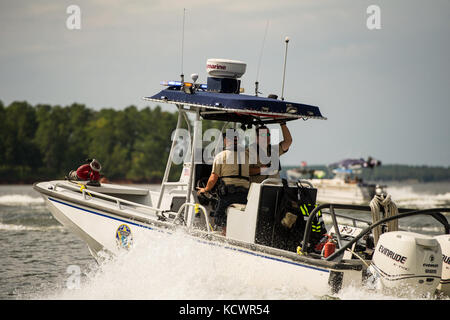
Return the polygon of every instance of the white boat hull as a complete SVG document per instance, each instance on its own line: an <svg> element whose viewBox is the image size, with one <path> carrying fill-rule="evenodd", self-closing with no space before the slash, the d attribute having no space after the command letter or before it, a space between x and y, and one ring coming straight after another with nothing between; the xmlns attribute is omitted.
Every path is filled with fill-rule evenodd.
<svg viewBox="0 0 450 320"><path fill-rule="evenodd" d="M136 245L151 245L151 241L162 242L164 236L170 237L177 229L183 231L187 241L195 241L206 246L212 245L219 250L227 250L240 259L247 260L250 264L262 264L273 267L277 272L277 276L299 287L303 287L313 294L321 296L328 295L338 292L344 287L352 286L356 288L365 286L366 270L371 261L360 261L344 254L343 259L326 260L313 256L309 253L305 255L255 242L255 232L258 219L258 199L263 196L263 184L252 184L248 196L248 205L241 207L230 207L228 211L227 230L227 237L195 226L197 222L177 224L177 217L165 218L148 209L153 208L124 200L111 201L117 198L85 190L81 191L69 183L55 181L36 184L35 189L41 193L50 211L58 221L83 240L96 260L100 262L105 259L118 255L125 250L131 250ZM249 237L249 230L241 227L244 225L253 229L253 237ZM150 201L145 194L141 200L146 202ZM114 193L121 192L118 185ZM192 218L194 210L188 210ZM190 219L201 220L202 216ZM277 186L269 185L271 189ZM154 194L150 197L155 198Z"/></svg>
<svg viewBox="0 0 450 320"><path fill-rule="evenodd" d="M163 232L169 235L168 231L147 226L116 218L104 213L98 212L48 197L46 201L52 214L54 215L56 219L84 241L85 241L94 257L99 260L106 256L118 254L121 248L117 241L116 236L118 228L124 224L128 226L131 231L133 244L138 244L141 240L147 243L151 238L148 233ZM285 277L291 281L296 282L301 286L306 288L314 294L323 295L332 293L329 284L330 270L302 264L278 257L266 254L256 254L252 251L228 245L224 245L219 243L214 243L215 246L219 246L226 250L233 250L236 255L241 256L242 259L250 259L249 263L254 263L275 264L274 268ZM211 245L211 243L204 241L200 241L207 245ZM158 237L157 241L162 241Z"/></svg>
<svg viewBox="0 0 450 320"><path fill-rule="evenodd" d="M104 211L56 197L47 195L42 195L50 211L57 220L85 242L94 258L99 262L106 258L117 255L123 250L129 249L135 245L143 244L148 245L149 241L161 241L161 235L170 236L174 229L165 227L170 226L176 227L171 224L159 226L147 223L143 223L123 216L118 216L106 210ZM213 245L224 250L230 250L241 259L249 259L249 263L260 263L274 265L275 269L287 279L301 287L308 288L309 292L319 295L328 295L338 290L332 281L337 281L339 286L351 284L356 286L361 285L361 270L335 270L329 266L319 266L298 261L264 251L255 251L252 246L243 247L235 244L236 240L231 240L219 235L213 235L209 240L203 240L206 232L199 237L198 231L193 233L186 229L186 238L208 245ZM127 245L118 239L119 229L125 225L129 231ZM92 199L88 201L92 203L99 200ZM282 250L273 249L277 252Z"/></svg>

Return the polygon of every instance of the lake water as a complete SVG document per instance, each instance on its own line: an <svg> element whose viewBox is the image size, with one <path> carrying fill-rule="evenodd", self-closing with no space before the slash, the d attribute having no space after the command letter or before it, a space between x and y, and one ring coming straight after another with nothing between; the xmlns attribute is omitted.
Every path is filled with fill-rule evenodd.
<svg viewBox="0 0 450 320"><path fill-rule="evenodd" d="M42 198L30 186L2 185L0 189L0 243L2 258L0 262L0 299L232 299L273 299L277 300L292 299L322 299L290 283L277 281L277 270L258 270L252 265L245 266L243 261L234 261L220 250L212 248L200 255L198 245L183 241L183 235L178 235L168 241L156 243L152 246L134 250L102 265L98 265L91 256L85 243L69 232L55 220L45 206ZM450 207L450 183L406 184L390 184L387 191L399 207L415 207L419 208L442 207ZM341 299L389 299L393 298L358 289L349 288L342 291L335 297ZM400 225L413 231L433 234L438 231L437 226L427 219L415 218ZM275 276L269 279L260 276L268 271Z"/></svg>

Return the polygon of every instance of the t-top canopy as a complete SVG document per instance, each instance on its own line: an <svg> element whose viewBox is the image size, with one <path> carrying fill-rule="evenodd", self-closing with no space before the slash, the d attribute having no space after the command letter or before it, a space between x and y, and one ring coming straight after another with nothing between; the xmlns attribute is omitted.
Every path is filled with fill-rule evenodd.
<svg viewBox="0 0 450 320"><path fill-rule="evenodd" d="M300 119L320 119L327 120L322 115L318 107L304 104L296 103L269 98L241 94L223 93L199 90L188 93L178 87L169 87L150 97L144 97L143 100L192 106L200 108L200 115L205 119L246 123L258 122L271 123Z"/></svg>

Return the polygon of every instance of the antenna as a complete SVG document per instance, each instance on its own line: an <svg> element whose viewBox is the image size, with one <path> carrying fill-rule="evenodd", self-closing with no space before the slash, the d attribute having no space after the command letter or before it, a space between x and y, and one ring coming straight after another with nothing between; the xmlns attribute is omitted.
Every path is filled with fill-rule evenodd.
<svg viewBox="0 0 450 320"><path fill-rule="evenodd" d="M260 52L258 59L257 72L255 83L255 96L258 96L258 88L259 84L258 80L259 76L260 66L262 58L263 51L266 39L269 24L269 20L267 20L265 30L264 36Z"/></svg>
<svg viewBox="0 0 450 320"><path fill-rule="evenodd" d="M184 81L183 65L184 53L184 38L185 20L185 14L186 10L187 9L183 8L183 16L182 31L182 35L181 52L181 82L183 85Z"/></svg>
<svg viewBox="0 0 450 320"><path fill-rule="evenodd" d="M282 87L281 100L284 100L284 93L285 77L286 69L287 55L288 47L289 37L285 37L285 48L284 65L283 78L282 83Z"/></svg>

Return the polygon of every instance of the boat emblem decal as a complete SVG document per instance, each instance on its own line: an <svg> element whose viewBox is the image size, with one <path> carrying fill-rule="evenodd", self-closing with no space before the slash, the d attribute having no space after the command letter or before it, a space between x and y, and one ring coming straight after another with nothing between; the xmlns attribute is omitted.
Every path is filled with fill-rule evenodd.
<svg viewBox="0 0 450 320"><path fill-rule="evenodd" d="M116 232L116 242L119 248L129 249L132 245L133 243L133 239L131 230L129 226L125 224L121 224L118 228Z"/></svg>

